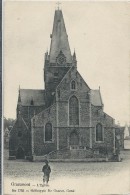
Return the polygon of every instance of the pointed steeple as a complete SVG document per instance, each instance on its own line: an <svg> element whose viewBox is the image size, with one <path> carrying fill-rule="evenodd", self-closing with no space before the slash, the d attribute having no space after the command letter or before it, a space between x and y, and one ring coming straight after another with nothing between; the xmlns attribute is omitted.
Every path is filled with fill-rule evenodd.
<svg viewBox="0 0 130 195"><path fill-rule="evenodd" d="M58 10L55 11L54 21L53 26L53 28L51 36L51 43L49 57L50 55L50 63L55 63L57 58L60 53L62 53L64 55L66 63L72 63L72 58L69 44L68 39L68 35L67 35L64 21L62 11L58 9Z"/></svg>

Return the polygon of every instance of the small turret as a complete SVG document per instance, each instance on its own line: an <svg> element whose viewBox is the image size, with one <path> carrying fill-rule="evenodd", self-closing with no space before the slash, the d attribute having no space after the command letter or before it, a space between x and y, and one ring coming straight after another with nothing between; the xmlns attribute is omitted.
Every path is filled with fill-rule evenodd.
<svg viewBox="0 0 130 195"><path fill-rule="evenodd" d="M49 60L48 49L45 54L45 61L48 61Z"/></svg>
<svg viewBox="0 0 130 195"><path fill-rule="evenodd" d="M75 50L74 49L73 60L73 65L76 66L77 66L77 62Z"/></svg>

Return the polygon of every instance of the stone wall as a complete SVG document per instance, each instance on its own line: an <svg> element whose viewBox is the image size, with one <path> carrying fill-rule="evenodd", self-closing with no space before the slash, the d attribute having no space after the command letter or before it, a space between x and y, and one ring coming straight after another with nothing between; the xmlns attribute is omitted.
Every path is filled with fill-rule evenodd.
<svg viewBox="0 0 130 195"><path fill-rule="evenodd" d="M101 107L96 107L92 105L91 108L92 106L92 148L97 149L99 149L99 152L101 152L105 154L106 153L112 153L114 150L114 130L113 125L114 127L114 122L113 118L108 115L107 114L103 112L103 108ZM96 142L96 125L99 123L101 123L103 127L103 141L99 142Z"/></svg>
<svg viewBox="0 0 130 195"><path fill-rule="evenodd" d="M97 123L100 123L105 126L112 127L114 124L114 119L108 115L104 112L103 111L103 107L96 107L92 105L91 104L92 114L92 126L96 126Z"/></svg>
<svg viewBox="0 0 130 195"><path fill-rule="evenodd" d="M20 106L20 114L28 125L30 124L30 121L31 119L34 115L35 113L35 115L41 112L45 107L46 106L33 106L29 105L31 106ZM18 116L18 113L17 114Z"/></svg>
<svg viewBox="0 0 130 195"><path fill-rule="evenodd" d="M23 120L21 116L19 116L14 125L10 133L9 146L9 156L16 156L17 150L20 147L24 150L25 156L29 156L31 152L30 137L30 132L28 128Z"/></svg>
<svg viewBox="0 0 130 195"><path fill-rule="evenodd" d="M76 132L79 140L79 147L77 151L72 150L70 154L65 152L65 156L71 157L75 158L78 154L82 154L78 156L86 158L89 157L105 157L108 153L112 153L114 149L114 133L113 126L114 122L113 118L106 114L103 110L102 106L98 107L90 104L90 100L88 97L88 93L90 89L84 81L78 72L77 73L76 67L72 67L67 73L57 87L55 96L56 98L55 103L51 106L38 114L32 118L31 122L32 128L32 150L34 156L41 156L52 152L54 156L55 151L58 150L62 151L71 149L70 140L70 136L72 132ZM74 94L79 102L79 125L70 126L69 121L69 100ZM49 143L45 142L44 136L45 128L45 124L49 122L53 125L53 140ZM103 126L103 142L96 142L96 132L95 130L97 123L101 123ZM71 90L71 81L76 81L76 86L75 90Z"/></svg>
<svg viewBox="0 0 130 195"><path fill-rule="evenodd" d="M31 123L32 129L31 127L32 141L32 151L33 155L37 155L36 156L48 154L50 152L54 150L56 150L57 146L57 136L56 119L56 106L54 103L54 105L43 111L37 115L32 118ZM52 124L52 142L45 142L45 126L48 122Z"/></svg>
<svg viewBox="0 0 130 195"><path fill-rule="evenodd" d="M112 153L114 150L114 132L113 128L107 127L109 128L103 127L103 141L97 141L96 143L96 129L94 128L92 128L92 148L96 150L96 149L99 150L100 153L105 153L103 154L108 153Z"/></svg>
<svg viewBox="0 0 130 195"><path fill-rule="evenodd" d="M44 137L44 127L33 127L33 143L34 141L33 148L33 155L40 156L47 154L52 151L55 151L56 149L56 141L55 128L53 128L53 137L54 137L52 142L48 143L45 142Z"/></svg>
<svg viewBox="0 0 130 195"><path fill-rule="evenodd" d="M86 97L89 90L89 88L84 81L77 71L75 67L72 67L65 76L57 88L56 99L56 100L58 104L58 126L62 127L66 127L69 126L69 99L74 95L76 96L79 102L79 125L80 127L84 127L89 126L89 105L88 101ZM71 89L71 81L73 81L73 79L76 83L76 89L74 90Z"/></svg>
<svg viewBox="0 0 130 195"><path fill-rule="evenodd" d="M89 147L90 137L89 132L90 134L89 128L72 127L65 127L61 128L60 126L59 131L59 146L60 150L63 149L70 149L70 136L73 131L74 131L78 134L79 140L79 145L82 146Z"/></svg>

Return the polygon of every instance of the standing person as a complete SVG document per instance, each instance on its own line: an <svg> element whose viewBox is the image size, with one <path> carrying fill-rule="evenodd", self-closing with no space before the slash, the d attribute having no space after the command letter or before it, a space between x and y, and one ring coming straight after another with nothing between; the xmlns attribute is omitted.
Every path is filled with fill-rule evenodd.
<svg viewBox="0 0 130 195"><path fill-rule="evenodd" d="M50 175L51 169L48 163L50 163L46 160L45 159L45 164L42 169L43 174L44 172L43 179L43 184L44 182L47 186L48 184L48 183Z"/></svg>

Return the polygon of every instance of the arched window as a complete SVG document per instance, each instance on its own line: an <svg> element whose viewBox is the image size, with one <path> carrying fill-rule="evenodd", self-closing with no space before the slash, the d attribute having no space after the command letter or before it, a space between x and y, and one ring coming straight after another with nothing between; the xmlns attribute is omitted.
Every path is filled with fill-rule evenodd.
<svg viewBox="0 0 130 195"><path fill-rule="evenodd" d="M103 141L103 128L101 124L100 123L96 125L96 141Z"/></svg>
<svg viewBox="0 0 130 195"><path fill-rule="evenodd" d="M45 126L45 141L52 141L52 124L51 123L47 123Z"/></svg>
<svg viewBox="0 0 130 195"><path fill-rule="evenodd" d="M76 96L72 96L69 101L69 124L72 125L79 125L79 105L78 100Z"/></svg>
<svg viewBox="0 0 130 195"><path fill-rule="evenodd" d="M71 89L74 90L76 89L76 82L73 80L71 83Z"/></svg>

